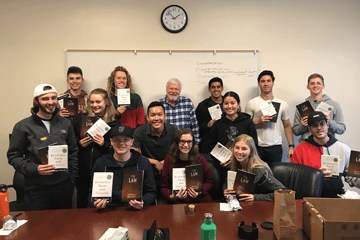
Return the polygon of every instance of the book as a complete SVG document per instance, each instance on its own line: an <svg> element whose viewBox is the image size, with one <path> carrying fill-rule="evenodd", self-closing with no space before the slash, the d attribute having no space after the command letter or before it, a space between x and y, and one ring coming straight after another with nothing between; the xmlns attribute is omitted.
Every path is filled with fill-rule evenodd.
<svg viewBox="0 0 360 240"><path fill-rule="evenodd" d="M181 188L186 188L186 179L185 168L173 168L172 171L172 193L176 195Z"/></svg>
<svg viewBox="0 0 360 240"><path fill-rule="evenodd" d="M186 183L186 188L189 189L190 187L193 188L194 191L198 192L202 192L203 190L203 179L202 166L201 164L197 164L195 165L190 165L185 167Z"/></svg>
<svg viewBox="0 0 360 240"><path fill-rule="evenodd" d="M80 139L86 137L86 133L95 123L98 119L98 117L96 116L89 116L83 115L82 118L82 120L80 128Z"/></svg>
<svg viewBox="0 0 360 240"><path fill-rule="evenodd" d="M144 171L142 170L129 170L124 172L123 179L122 194L121 201L124 202L128 202L133 199L137 200L138 201L142 201L143 189L143 185Z"/></svg>
<svg viewBox="0 0 360 240"><path fill-rule="evenodd" d="M117 89L117 94L118 106L125 105L130 105L131 102L130 97L130 89Z"/></svg>
<svg viewBox="0 0 360 240"><path fill-rule="evenodd" d="M68 146L66 145L54 145L58 143L53 143L53 144L43 147L42 147L38 149L40 161L42 165L51 164L55 166L55 171L67 171L68 167Z"/></svg>
<svg viewBox="0 0 360 240"><path fill-rule="evenodd" d="M220 143L218 142L210 153L213 156L221 162L225 162L229 160L232 155L232 151L227 148Z"/></svg>
<svg viewBox="0 0 360 240"><path fill-rule="evenodd" d="M65 108L69 113L69 120L72 120L78 113L78 98L77 98L67 97L69 98L64 98L58 101L59 104L61 108Z"/></svg>
<svg viewBox="0 0 360 240"><path fill-rule="evenodd" d="M274 107L274 106L270 100L266 100L268 101L265 101L259 104L260 109L263 115L267 115L272 116L278 113L276 111Z"/></svg>
<svg viewBox="0 0 360 240"><path fill-rule="evenodd" d="M229 170L227 174L227 188L232 188L234 187L234 183L236 178L237 173L238 172Z"/></svg>
<svg viewBox="0 0 360 240"><path fill-rule="evenodd" d="M298 105L296 105L296 107L299 112L301 116L301 118L303 118L307 116L312 112L314 112L314 110L309 101L306 101Z"/></svg>
<svg viewBox="0 0 360 240"><path fill-rule="evenodd" d="M276 124L280 108L281 103L276 102L272 102L272 106L273 105L276 112L276 114L271 116L272 117L270 121L271 122L275 122Z"/></svg>
<svg viewBox="0 0 360 240"><path fill-rule="evenodd" d="M360 177L360 152L358 151L351 150L350 160L349 162L348 173L349 175L354 176Z"/></svg>
<svg viewBox="0 0 360 240"><path fill-rule="evenodd" d="M94 172L93 178L92 193L92 201L96 201L98 199L105 199L111 202L112 198L113 178L113 172Z"/></svg>
<svg viewBox="0 0 360 240"><path fill-rule="evenodd" d="M325 114L329 115L332 110L333 110L333 106L330 105L324 102L320 102L320 103L315 110L315 111L319 111Z"/></svg>
<svg viewBox="0 0 360 240"><path fill-rule="evenodd" d="M89 128L89 129L85 134L85 135L90 137L93 138L95 134L99 134L103 136L108 132L111 128L107 123L100 118Z"/></svg>
<svg viewBox="0 0 360 240"><path fill-rule="evenodd" d="M244 193L251 193L251 191L255 178L256 174L248 172L238 169L237 172L233 188L236 192L237 195Z"/></svg>
<svg viewBox="0 0 360 240"><path fill-rule="evenodd" d="M338 156L330 155L321 155L321 167L326 167L327 169L327 170L331 171L331 174L335 176L339 176L339 158Z"/></svg>
<svg viewBox="0 0 360 240"><path fill-rule="evenodd" d="M215 119L217 120L221 118L222 112L221 108L219 104L217 104L213 106L208 108L209 114L210 112L211 119Z"/></svg>

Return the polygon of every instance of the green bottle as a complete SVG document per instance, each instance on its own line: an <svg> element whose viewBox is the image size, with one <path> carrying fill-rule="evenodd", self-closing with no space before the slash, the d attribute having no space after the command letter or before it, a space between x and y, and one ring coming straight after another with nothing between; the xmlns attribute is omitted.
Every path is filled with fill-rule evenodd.
<svg viewBox="0 0 360 240"><path fill-rule="evenodd" d="M210 213L206 213L204 222L201 226L201 240L216 240L216 226L213 222L212 218L212 214Z"/></svg>

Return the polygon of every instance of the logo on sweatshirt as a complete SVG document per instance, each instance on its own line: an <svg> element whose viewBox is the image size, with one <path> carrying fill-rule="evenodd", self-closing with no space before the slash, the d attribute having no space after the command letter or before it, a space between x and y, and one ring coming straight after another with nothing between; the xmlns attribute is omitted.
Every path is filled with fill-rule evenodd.
<svg viewBox="0 0 360 240"><path fill-rule="evenodd" d="M41 137L40 140L42 141L46 141L47 139L47 137L45 136L43 137Z"/></svg>

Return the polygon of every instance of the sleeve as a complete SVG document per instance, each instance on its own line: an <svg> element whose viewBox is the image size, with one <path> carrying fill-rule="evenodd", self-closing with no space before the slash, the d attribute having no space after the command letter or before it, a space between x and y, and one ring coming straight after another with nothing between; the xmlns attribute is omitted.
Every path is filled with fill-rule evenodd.
<svg viewBox="0 0 360 240"><path fill-rule="evenodd" d="M142 125L145 124L145 117L143 105L141 97L137 94L134 94L134 100L136 103L136 110L135 108L136 114L136 126Z"/></svg>
<svg viewBox="0 0 360 240"><path fill-rule="evenodd" d="M13 166L15 170L19 172L25 176L39 176L37 168L39 164L32 162L31 159L26 156L28 142L27 144L27 134L22 129L26 128L20 123L17 123L14 127L11 137L10 141L10 145L7 154L8 159L8 163Z"/></svg>
<svg viewBox="0 0 360 240"><path fill-rule="evenodd" d="M155 201L157 194L156 185L154 177L152 168L150 163L148 159L144 157L142 157L142 159L144 162L144 173L143 198L144 206L147 206L151 204Z"/></svg>
<svg viewBox="0 0 360 240"><path fill-rule="evenodd" d="M204 109L202 109L206 106L204 106L200 103L196 109L195 114L196 112L196 117L198 122L200 133L201 137L202 136L209 132L211 130L207 126L208 123L206 117L206 113L204 113Z"/></svg>
<svg viewBox="0 0 360 240"><path fill-rule="evenodd" d="M218 132L218 124L219 126L218 121L220 120L216 121L213 125L210 130L210 134L208 142L210 152L211 150L212 152L212 150L215 146L219 140L217 132Z"/></svg>
<svg viewBox="0 0 360 240"><path fill-rule="evenodd" d="M191 129L192 133L193 132L195 140L195 143L198 145L200 142L200 137L198 124L196 116L194 107L192 102L190 101L191 106L190 113Z"/></svg>
<svg viewBox="0 0 360 240"><path fill-rule="evenodd" d="M170 200L170 196L172 193L171 188L172 190L172 165L169 158L167 158L169 157L165 158L162 171L161 180L161 187L160 192L163 197L168 200Z"/></svg>
<svg viewBox="0 0 360 240"><path fill-rule="evenodd" d="M331 119L329 123L329 127L334 133L338 134L342 134L345 132L346 128L346 126L344 122L344 119L341 107L340 106L338 103L336 103L334 109L333 119Z"/></svg>
<svg viewBox="0 0 360 240"><path fill-rule="evenodd" d="M251 102L252 101L249 101L246 106L245 109L245 113L249 114L251 118L252 120L254 116L253 109Z"/></svg>
<svg viewBox="0 0 360 240"><path fill-rule="evenodd" d="M132 146L133 148L137 148L141 149L141 142L142 144L141 139L142 139L141 134L140 128L137 128L134 132L133 136L134 140L134 142Z"/></svg>
<svg viewBox="0 0 360 240"><path fill-rule="evenodd" d="M76 115L71 122L74 132L77 144L79 142L80 138L80 133L82 118L82 113L80 113ZM80 148L80 145L79 146Z"/></svg>
<svg viewBox="0 0 360 240"><path fill-rule="evenodd" d="M213 181L211 171L207 162L204 156L201 156L201 161L203 172L203 193L206 194L208 193L213 186Z"/></svg>
<svg viewBox="0 0 360 240"><path fill-rule="evenodd" d="M258 146L258 142L257 133L255 125L251 119L249 119L249 123L248 134L250 136L254 139L255 145Z"/></svg>
<svg viewBox="0 0 360 240"><path fill-rule="evenodd" d="M78 151L77 142L75 137L74 130L71 124L69 124L68 129L68 134L66 142L67 142L68 148L68 159L69 171L71 175L71 180L75 183L79 176L78 159Z"/></svg>
<svg viewBox="0 0 360 240"><path fill-rule="evenodd" d="M254 201L274 201L274 191L278 189L286 189L286 187L274 177L270 169L257 168L257 175L254 185L256 193L252 195L254 195Z"/></svg>
<svg viewBox="0 0 360 240"><path fill-rule="evenodd" d="M296 147L291 158L290 162L293 163L303 164L302 161L301 154L300 145Z"/></svg>
<svg viewBox="0 0 360 240"><path fill-rule="evenodd" d="M294 135L299 136L303 134L308 131L307 127L302 125L300 121L302 120L300 119L302 119L300 114L298 110L296 109L294 117L294 121L292 129L294 134Z"/></svg>

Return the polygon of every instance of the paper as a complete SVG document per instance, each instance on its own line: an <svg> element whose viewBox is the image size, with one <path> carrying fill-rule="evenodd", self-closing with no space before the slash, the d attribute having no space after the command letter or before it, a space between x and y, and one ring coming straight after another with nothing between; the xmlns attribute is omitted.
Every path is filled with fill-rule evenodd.
<svg viewBox="0 0 360 240"><path fill-rule="evenodd" d="M210 112L211 119L215 119L217 120L221 118L222 112L221 108L219 104L217 104L213 106L208 108L209 114Z"/></svg>
<svg viewBox="0 0 360 240"><path fill-rule="evenodd" d="M339 158L338 156L330 155L321 155L321 167L326 167L327 169L327 170L331 171L331 174L335 176L339 176Z"/></svg>
<svg viewBox="0 0 360 240"><path fill-rule="evenodd" d="M272 116L276 114L277 114L277 113L271 101L270 100L266 100L268 101L265 101L259 104L259 106L261 110L263 115L267 115Z"/></svg>
<svg viewBox="0 0 360 240"><path fill-rule="evenodd" d="M50 164L54 165L56 170L67 170L68 168L68 146L66 145L51 145L53 146L49 146L48 155L48 164Z"/></svg>
<svg viewBox="0 0 360 240"><path fill-rule="evenodd" d="M220 211L233 211L231 207L230 203L220 203Z"/></svg>
<svg viewBox="0 0 360 240"><path fill-rule="evenodd" d="M93 138L95 134L99 134L103 136L108 132L111 128L107 123L100 118L95 123L86 133L92 138Z"/></svg>
<svg viewBox="0 0 360 240"><path fill-rule="evenodd" d="M175 194L182 188L186 188L186 181L185 168L173 168L172 175L173 175L172 188L174 194Z"/></svg>
<svg viewBox="0 0 360 240"><path fill-rule="evenodd" d="M235 171L230 171L229 169L227 176L227 188L230 189L228 188L232 188L234 187L234 183L236 178L237 172Z"/></svg>
<svg viewBox="0 0 360 240"><path fill-rule="evenodd" d="M324 102L321 102L317 107L315 111L319 111L325 114L330 115L330 113L333 109L333 106L330 105Z"/></svg>
<svg viewBox="0 0 360 240"><path fill-rule="evenodd" d="M219 142L215 145L214 149L209 153L221 162L225 162L229 160L232 154L232 151L227 148L220 143Z"/></svg>
<svg viewBox="0 0 360 240"><path fill-rule="evenodd" d="M27 222L29 220L17 220L17 227L12 230L3 230L3 228L0 229L0 236L5 236L10 234L10 233L18 228Z"/></svg>
<svg viewBox="0 0 360 240"><path fill-rule="evenodd" d="M117 89L117 93L118 105L130 105L130 89Z"/></svg>
<svg viewBox="0 0 360 240"><path fill-rule="evenodd" d="M115 228L108 228L108 230L103 234L99 240L127 240L129 239L128 234L128 228L126 228L119 226L121 227Z"/></svg>
<svg viewBox="0 0 360 240"><path fill-rule="evenodd" d="M106 199L110 201L111 201L113 184L113 172L94 172L93 180L92 193L92 201L94 201L98 199Z"/></svg>

